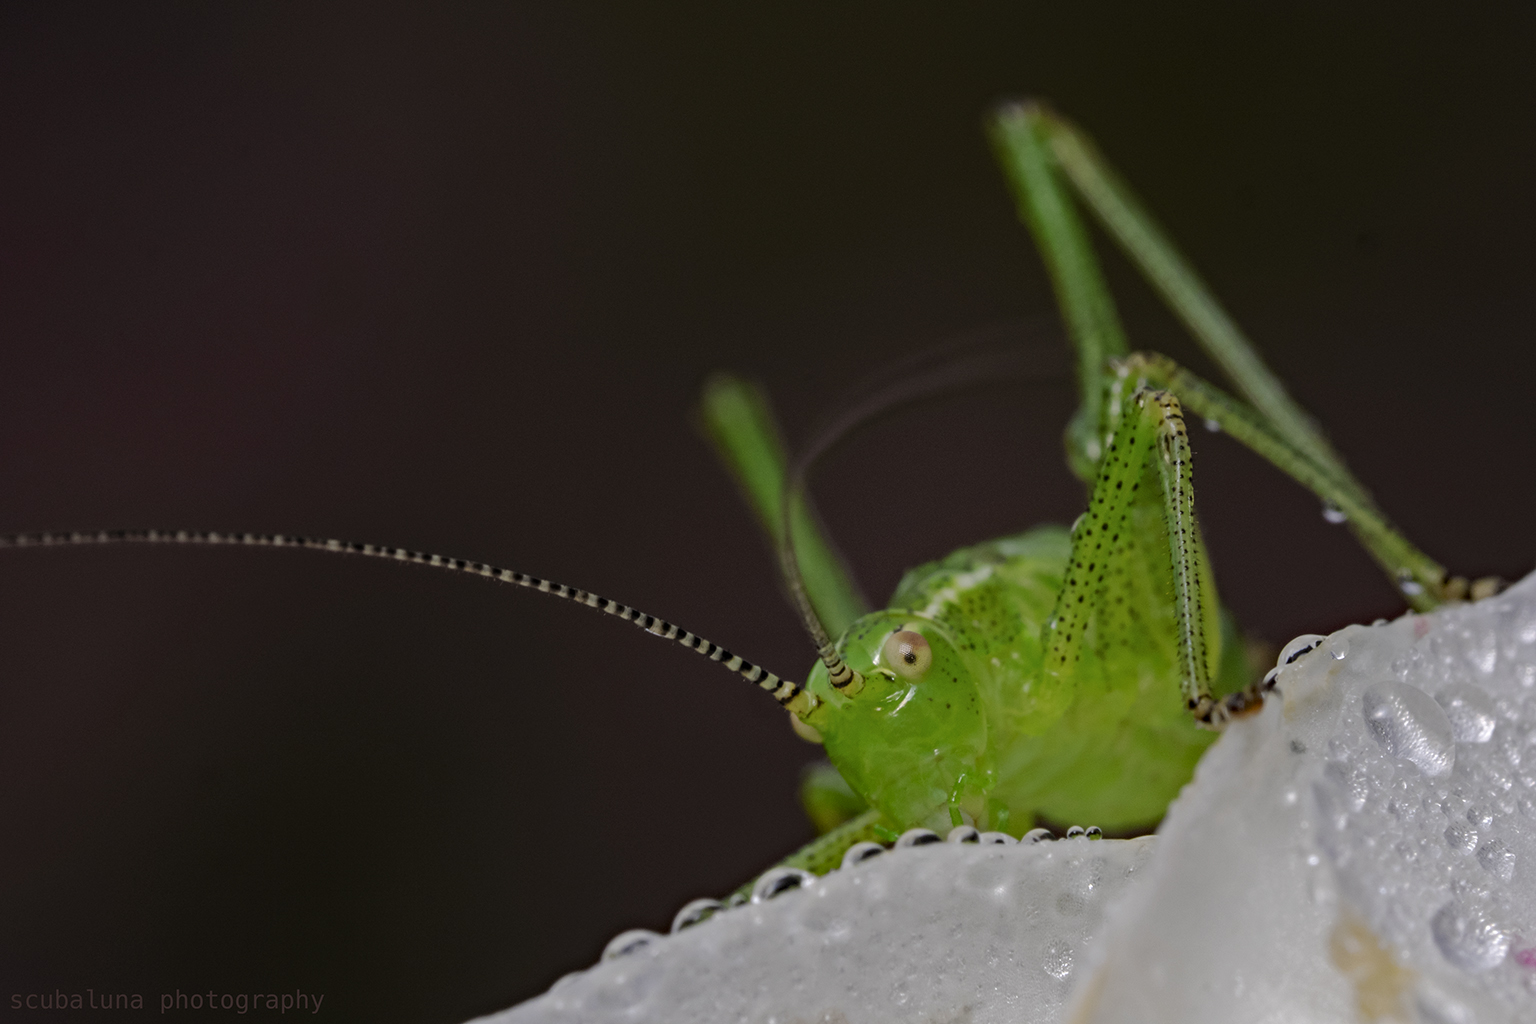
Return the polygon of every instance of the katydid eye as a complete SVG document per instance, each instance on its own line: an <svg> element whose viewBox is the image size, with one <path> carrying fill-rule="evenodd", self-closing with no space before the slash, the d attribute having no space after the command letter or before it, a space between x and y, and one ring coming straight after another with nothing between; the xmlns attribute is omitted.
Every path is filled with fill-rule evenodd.
<svg viewBox="0 0 1536 1024"><path fill-rule="evenodd" d="M900 630L890 635L885 642L882 651L881 661L906 679L919 679L931 664L932 656L930 645L921 634L908 630Z"/></svg>

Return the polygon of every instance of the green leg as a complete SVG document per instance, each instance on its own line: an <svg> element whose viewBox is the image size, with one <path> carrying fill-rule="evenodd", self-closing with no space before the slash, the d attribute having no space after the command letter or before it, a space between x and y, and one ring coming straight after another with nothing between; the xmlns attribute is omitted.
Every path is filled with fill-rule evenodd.
<svg viewBox="0 0 1536 1024"><path fill-rule="evenodd" d="M1424 610L1467 592L1466 580L1447 579L1443 568L1415 548L1391 524L1303 410L1296 403L1194 271L1083 132L1041 104L1015 104L1002 107L993 118L992 134L1019 197L1020 207L1057 285L1058 298L1070 325L1083 318L1083 307L1110 309L1102 278L1060 181L1064 178L1253 407L1244 406L1170 363L1147 362L1138 372L1163 369L1180 377L1149 375L1149 381L1173 388L1193 411L1215 422L1344 513L1357 537L1417 609ZM1080 355L1092 351L1079 329L1073 328ZM1065 226L1051 227L1050 210ZM1107 409L1103 431L1109 431Z"/></svg>
<svg viewBox="0 0 1536 1024"><path fill-rule="evenodd" d="M1128 353L1128 346L1113 301L1088 238L1071 199L1054 173L1040 108L1032 104L1016 104L999 109L989 128L994 147L1013 187L1020 217L1030 230L1046 264L1060 308L1077 351L1080 406L1068 428L1066 440L1069 465L1082 480L1092 481L1101 455L1102 408L1107 360Z"/></svg>
<svg viewBox="0 0 1536 1024"><path fill-rule="evenodd" d="M1220 626L1218 597L1195 514L1190 446L1179 400L1169 391L1151 390L1121 375L1107 389L1106 415L1110 425L1104 455L1087 510L1074 526L1072 559L1047 632L1047 672L1062 678L1074 677L1084 647L1094 645L1101 663L1113 656L1112 646L1126 637L1156 635L1160 629L1143 618L1171 598L1175 643L1173 654L1186 706L1201 724L1216 725L1250 699L1238 694L1216 701L1211 683L1219 668Z"/></svg>
<svg viewBox="0 0 1536 1024"><path fill-rule="evenodd" d="M877 810L869 810L814 840L774 866L799 868L821 876L839 867L846 851L857 843L865 841L892 842L898 835L882 818ZM731 896L749 896L758 876L737 889Z"/></svg>
<svg viewBox="0 0 1536 1024"><path fill-rule="evenodd" d="M718 374L706 381L699 409L702 426L777 551L783 545L782 504L787 461L781 436L767 401L760 389L734 375ZM812 607L827 633L834 638L870 609L832 543L823 532L807 498L800 499L790 511L796 556Z"/></svg>
<svg viewBox="0 0 1536 1024"><path fill-rule="evenodd" d="M1303 409L1295 401L1193 269L1082 130L1053 112L1042 109L1038 115L1039 130L1048 145L1053 161L1106 230L1236 387L1269 423L1275 433L1317 465L1363 495L1366 491L1352 478L1343 461Z"/></svg>
<svg viewBox="0 0 1536 1024"><path fill-rule="evenodd" d="M827 833L868 810L868 803L854 791L833 765L824 761L807 766L801 777L800 794L802 805L820 835Z"/></svg>
<svg viewBox="0 0 1536 1024"><path fill-rule="evenodd" d="M1428 610L1452 595L1445 569L1410 543L1390 522L1363 491L1292 445L1257 413L1162 355L1137 353L1119 365L1127 381L1170 389L1194 413L1217 424L1220 428L1343 513L1354 534L1417 610Z"/></svg>

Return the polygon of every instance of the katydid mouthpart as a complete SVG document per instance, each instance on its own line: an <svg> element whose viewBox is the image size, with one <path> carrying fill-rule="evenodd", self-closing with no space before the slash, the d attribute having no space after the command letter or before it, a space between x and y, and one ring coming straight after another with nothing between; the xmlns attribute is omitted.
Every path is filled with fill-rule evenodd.
<svg viewBox="0 0 1536 1024"><path fill-rule="evenodd" d="M1040 819L1130 831L1155 824L1222 722L1262 704L1264 690L1244 656L1236 625L1222 607L1196 519L1186 411L1229 434L1319 496L1330 516L1342 518L1415 609L1490 592L1497 584L1453 578L1400 535L1082 131L1039 104L998 108L989 129L1024 220L1046 264L1075 353L1080 405L1065 434L1068 464L1089 488L1088 508L1072 527L1048 526L970 547L908 572L884 610L870 610L815 519L805 485L820 448L787 460L768 404L747 382L723 375L707 385L700 411L707 431L779 552L784 582L819 655L807 677L779 676L665 620L586 591L483 563L374 545L265 534L154 530L29 534L0 539L6 547L154 543L296 547L418 563L510 583L594 607L718 661L787 707L800 733L823 744L838 776L822 775L812 799L836 803L841 782L845 799L820 822L832 830L785 863L815 871L830 870L855 844L917 827L944 830L962 825L1019 836ZM1230 379L1234 398L1160 355L1132 354L1078 211L1085 206ZM921 481L896 479L889 500Z"/></svg>

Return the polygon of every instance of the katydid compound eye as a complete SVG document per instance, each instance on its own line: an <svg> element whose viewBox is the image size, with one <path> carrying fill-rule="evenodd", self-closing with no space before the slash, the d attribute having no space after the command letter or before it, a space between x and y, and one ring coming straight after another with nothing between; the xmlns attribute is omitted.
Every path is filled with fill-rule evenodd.
<svg viewBox="0 0 1536 1024"><path fill-rule="evenodd" d="M883 646L880 661L905 678L914 680L920 678L932 662L931 648L925 638L915 631L901 630L889 635Z"/></svg>

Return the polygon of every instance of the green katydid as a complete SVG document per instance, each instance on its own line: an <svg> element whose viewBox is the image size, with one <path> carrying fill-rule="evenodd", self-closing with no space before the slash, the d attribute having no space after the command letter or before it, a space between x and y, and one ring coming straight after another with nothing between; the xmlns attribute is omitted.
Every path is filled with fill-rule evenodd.
<svg viewBox="0 0 1536 1024"><path fill-rule="evenodd" d="M886 609L845 621L856 597L805 510L802 481L775 459L770 414L735 382L719 382L704 403L714 438L779 547L791 594L822 656L803 690L785 701L799 723L821 739L840 774L872 807L787 862L816 870L848 844L888 828L974 826L1018 833L1037 815L1127 829L1156 821L1191 772L1215 725L1262 702L1262 691L1249 683L1230 617L1222 615L1195 515L1184 407L1226 431L1318 495L1332 517L1343 519L1416 609L1470 592L1397 532L1081 131L1040 105L1024 104L1000 108L991 124L993 141L1016 192L1020 213L1043 255L1077 353L1081 407L1065 434L1069 464L1090 487L1089 508L1070 530L1048 526L962 551L907 573ZM1228 396L1159 355L1131 354L1068 187L1082 200L1231 379L1248 404ZM1496 585L1486 580L1469 588L1478 597Z"/></svg>
<svg viewBox="0 0 1536 1024"><path fill-rule="evenodd" d="M1078 358L1081 409L1066 434L1069 463L1092 488L1089 509L1072 530L1051 526L967 549L908 574L886 610L869 613L841 570L776 442L771 416L740 382L720 381L706 396L703 410L711 432L782 552L786 581L821 654L804 685L782 678L674 625L603 597L515 571L388 547L266 535L133 531L10 537L9 546L131 541L299 546L426 563L517 584L588 604L705 654L765 689L825 744L833 763L867 809L789 861L818 871L836 864L848 846L871 836L965 824L1018 835L1038 816L1123 829L1155 822L1211 737L1199 729L1258 703L1229 622L1224 622L1195 520L1183 407L1217 425L1286 471L1338 510L1415 606L1423 609L1466 590L1396 532L1079 131L1042 108L1015 105L996 114L992 133L1026 220L1047 263ZM1230 398L1159 356L1131 356L1067 189L1074 191L1191 328L1247 402Z"/></svg>

